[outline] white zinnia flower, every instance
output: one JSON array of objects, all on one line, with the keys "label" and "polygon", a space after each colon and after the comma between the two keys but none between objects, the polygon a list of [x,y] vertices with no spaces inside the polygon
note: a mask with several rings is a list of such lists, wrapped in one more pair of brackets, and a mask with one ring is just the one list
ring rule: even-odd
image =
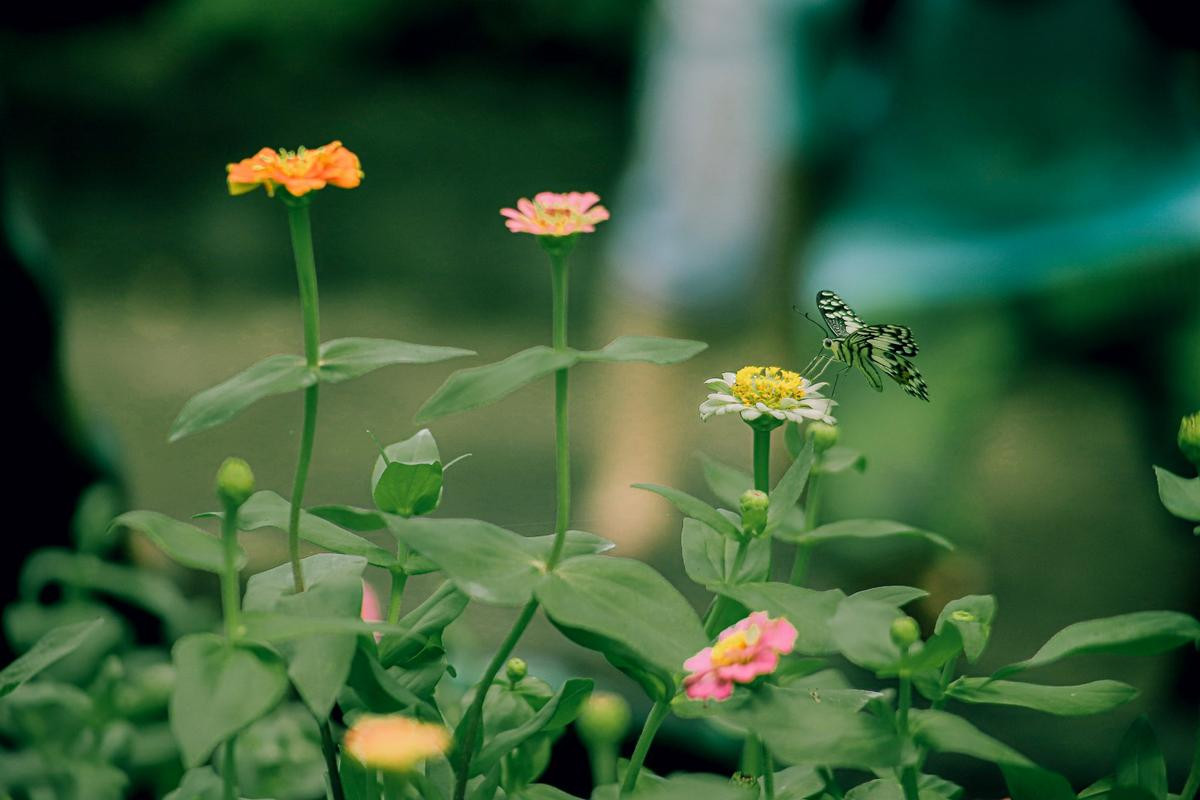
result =
[{"label": "white zinnia flower", "polygon": [[774,366],[745,366],[736,373],[726,372],[721,377],[707,380],[706,384],[712,391],[699,408],[702,422],[712,416],[738,412],[743,420],[750,422],[766,415],[781,421],[819,420],[829,424],[836,424],[830,410],[836,403],[832,399],[821,396],[820,391],[827,383],[812,383],[797,373]]}]

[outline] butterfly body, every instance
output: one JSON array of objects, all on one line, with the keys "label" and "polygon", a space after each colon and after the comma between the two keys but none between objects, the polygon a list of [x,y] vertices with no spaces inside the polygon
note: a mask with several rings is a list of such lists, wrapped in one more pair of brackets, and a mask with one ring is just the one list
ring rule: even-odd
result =
[{"label": "butterfly body", "polygon": [[909,359],[920,351],[909,327],[889,324],[867,325],[835,292],[824,290],[817,294],[818,308],[832,335],[822,342],[836,360],[860,371],[875,391],[882,391],[883,383],[881,372],[899,384],[907,394],[928,401],[927,385],[917,369]]}]

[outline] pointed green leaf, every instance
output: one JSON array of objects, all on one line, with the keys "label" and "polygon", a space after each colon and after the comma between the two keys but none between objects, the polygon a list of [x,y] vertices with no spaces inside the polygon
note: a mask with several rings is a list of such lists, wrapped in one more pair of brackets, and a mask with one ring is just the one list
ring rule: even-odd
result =
[{"label": "pointed green leaf", "polygon": [[273,709],[286,693],[288,684],[284,663],[275,655],[262,647],[232,646],[219,637],[207,633],[183,637],[173,647],[172,656],[176,671],[176,680],[169,707],[171,729],[180,745],[185,765],[193,768],[203,762],[216,746]]},{"label": "pointed green leaf", "polygon": [[450,582],[446,582],[416,608],[403,617],[398,624],[404,629],[403,633],[391,634],[382,637],[378,645],[379,659],[385,667],[399,666],[406,667],[413,661],[421,658],[431,650],[442,651],[441,636],[445,628],[462,614],[468,603],[468,598]]},{"label": "pointed green leaf", "polygon": [[682,672],[683,662],[705,646],[707,639],[695,611],[670,583],[648,565],[634,560],[604,556],[581,556],[564,562],[537,584],[536,594],[550,620],[571,639],[584,646],[598,651],[641,684],[653,698],[669,698],[675,691],[675,675]]},{"label": "pointed green leaf", "polygon": [[915,600],[929,596],[927,591],[914,587],[902,586],[884,586],[867,589],[857,592],[848,597],[859,600],[868,600],[882,603],[899,608]]},{"label": "pointed green leaf", "polygon": [[766,581],[770,558],[770,540],[766,537],[757,537],[745,542],[746,552],[736,576],[732,571],[738,549],[744,545],[728,537],[723,536],[698,520],[689,518],[684,520],[681,541],[685,570],[690,578],[701,585],[708,586],[725,583],[736,584],[748,581]]},{"label": "pointed green leaf", "polygon": [[1006,745],[980,731],[964,719],[949,713],[930,709],[914,710],[910,712],[910,727],[917,741],[935,751],[961,754],[1003,765],[1032,766],[1031,762],[1022,755]]},{"label": "pointed green leaf", "polygon": [[6,666],[0,673],[0,698],[10,693],[43,670],[50,666],[76,649],[101,626],[100,618],[88,621],[70,624],[55,628],[43,635],[31,649]]},{"label": "pointed green leaf", "polygon": [[707,348],[707,344],[699,341],[647,336],[620,336],[600,350],[579,353],[581,361],[616,362],[647,362],[660,365],[668,365],[686,361]]},{"label": "pointed green leaf", "polygon": [[409,517],[427,514],[436,509],[440,501],[442,492],[442,464],[408,464],[397,462],[389,463],[374,486],[372,494],[376,507],[384,512]]},{"label": "pointed green leaf", "polygon": [[567,680],[559,691],[545,703],[540,710],[524,723],[501,732],[487,741],[472,762],[472,774],[483,774],[497,764],[502,758],[531,737],[544,731],[560,730],[574,720],[583,704],[591,694],[594,684],[591,679],[572,678]]},{"label": "pointed green leaf", "polygon": [[406,464],[426,464],[441,463],[440,451],[433,435],[429,430],[423,428],[407,439],[388,445],[383,449],[386,456],[386,461],[382,454],[375,459],[372,475],[372,486],[378,482],[388,463],[395,462]]},{"label": "pointed green leaf", "polygon": [[834,446],[822,454],[816,466],[818,472],[824,474],[833,474],[843,472],[849,469],[853,469],[861,473],[865,471],[867,464],[865,456],[859,451],[843,446]]},{"label": "pointed green leaf", "polygon": [[961,677],[948,686],[946,695],[953,699],[972,704],[992,704],[1018,706],[1063,716],[1081,716],[1109,711],[1134,698],[1138,692],[1136,688],[1118,681],[1101,680],[1079,685],[1063,686],[1051,686],[975,677]]},{"label": "pointed green leaf", "polygon": [[205,766],[189,770],[185,773],[179,786],[164,797],[164,800],[223,800],[223,781],[210,766]]},{"label": "pointed green leaf", "polygon": [[1147,719],[1141,716],[1130,726],[1118,749],[1116,772],[1116,786],[1145,789],[1155,800],[1166,800],[1168,791],[1166,763],[1154,732]]},{"label": "pointed green leaf", "polygon": [[899,536],[904,537],[922,538],[940,547],[950,550],[954,549],[953,544],[940,535],[915,528],[906,524],[888,520],[853,519],[826,524],[809,531],[782,532],[776,537],[792,542],[813,545],[840,539],[875,539]]},{"label": "pointed green leaf", "polygon": [[732,784],[728,778],[716,775],[680,773],[657,781],[640,780],[636,789],[630,796],[630,800],[717,800],[757,800],[757,790]]},{"label": "pointed green leaf", "polygon": [[385,366],[401,364],[422,364],[438,362],[453,358],[475,355],[474,351],[451,347],[422,345],[395,340],[353,337],[333,340],[323,343],[320,347],[319,373],[321,382],[338,383],[361,376]]},{"label": "pointed green leaf", "polygon": [[1154,466],[1160,499],[1165,508],[1172,514],[1178,517],[1195,522],[1200,522],[1200,478],[1184,478],[1162,468]]},{"label": "pointed green leaf", "polygon": [[291,392],[314,384],[317,379],[302,357],[294,355],[275,355],[261,361],[226,381],[194,396],[185,405],[171,426],[169,437],[171,442],[221,424],[231,419],[248,406],[266,397]]},{"label": "pointed green leaf", "polygon": [[738,526],[716,509],[691,495],[669,487],[645,483],[636,483],[632,487],[653,492],[663,497],[673,504],[684,515],[700,521],[722,535],[735,539],[741,538],[741,532]]},{"label": "pointed green leaf", "polygon": [[[905,800],[904,790],[899,782],[890,778],[883,778],[870,781],[859,785],[848,791],[845,796],[845,800]],[[948,800],[947,796],[934,790],[918,787],[918,800]]]},{"label": "pointed green leaf", "polygon": [[1075,800],[1076,796],[1068,781],[1062,775],[1033,766],[1021,766],[1006,764],[1001,766],[1012,800]]},{"label": "pointed green leaf", "polygon": [[459,370],[451,375],[416,414],[417,423],[425,423],[446,415],[476,408],[493,403],[531,382],[555,371],[573,366],[579,359],[579,352],[569,349],[556,349],[544,346],[535,346],[493,364]]},{"label": "pointed green leaf", "polygon": [[971,595],[951,601],[944,607],[936,623],[935,632],[941,632],[947,624],[957,629],[962,639],[964,652],[969,662],[974,663],[982,653],[986,646],[996,611],[996,599],[990,595]]},{"label": "pointed green leaf", "polygon": [[735,600],[752,611],[765,611],[772,616],[787,618],[796,629],[798,634],[793,652],[803,655],[822,655],[836,652],[831,625],[838,608],[845,596],[840,590],[818,591],[779,582],[763,582],[713,587],[718,592]]},{"label": "pointed green leaf", "polygon": [[902,654],[890,636],[891,624],[903,614],[892,605],[870,600],[848,598],[840,602],[830,624],[837,649],[854,664],[878,672],[894,672],[899,665]]},{"label": "pointed green leaf", "polygon": [[1146,611],[1087,621],[1073,624],[1055,634],[1030,659],[998,669],[993,677],[1001,677],[1035,667],[1046,665],[1074,655],[1090,653],[1108,652],[1135,655],[1154,655],[1194,642],[1200,637],[1200,622],[1185,613],[1169,611]]},{"label": "pointed green leaf", "polygon": [[384,516],[377,510],[339,504],[320,505],[307,508],[309,514],[332,523],[337,526],[357,533],[368,532],[385,529],[386,525]]},{"label": "pointed green leaf", "polygon": [[768,512],[768,530],[775,530],[793,509],[803,493],[812,469],[815,458],[814,451],[811,443],[807,443],[800,451],[795,459],[770,493],[770,504]]},{"label": "pointed green leaf", "polygon": [[[153,511],[130,511],[117,517],[113,522],[114,526],[121,525],[144,534],[166,555],[183,566],[219,574],[224,571],[224,546],[219,538],[203,530]],[[236,565],[239,570],[245,565],[245,555],[239,545]]]},{"label": "pointed green leaf", "polygon": [[697,452],[696,457],[700,460],[705,480],[710,490],[719,502],[730,508],[738,508],[741,496],[746,490],[754,488],[753,477],[748,473],[719,461],[701,452]]},{"label": "pointed green leaf", "polygon": [[[401,671],[390,672],[380,663],[368,639],[359,639],[347,683],[370,712],[386,714],[404,712],[426,720],[440,721],[440,715],[435,705],[400,679]],[[438,679],[444,672],[444,661],[439,668]]]}]

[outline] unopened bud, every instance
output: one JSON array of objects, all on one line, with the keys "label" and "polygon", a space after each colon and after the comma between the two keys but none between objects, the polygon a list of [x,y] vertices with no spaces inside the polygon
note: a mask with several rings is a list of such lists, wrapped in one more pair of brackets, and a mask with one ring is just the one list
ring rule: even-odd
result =
[{"label": "unopened bud", "polygon": [[815,453],[823,453],[837,444],[839,437],[839,428],[835,425],[819,421],[814,421],[809,424],[806,435],[813,442]]},{"label": "unopened bud", "polygon": [[902,651],[906,651],[920,639],[920,629],[918,623],[909,616],[901,616],[892,622],[890,630],[891,639]]},{"label": "unopened bud", "polygon": [[1186,416],[1181,421],[1177,440],[1179,448],[1187,459],[1200,468],[1200,411]]},{"label": "unopened bud", "polygon": [[761,535],[765,529],[767,522],[769,506],[769,496],[761,490],[751,489],[744,492],[739,499],[743,531],[747,536],[752,538]]},{"label": "unopened bud", "polygon": [[631,724],[631,710],[624,698],[614,693],[600,691],[592,694],[585,702],[576,721],[576,728],[582,740],[590,746],[614,745],[622,741],[628,732]]},{"label": "unopened bud", "polygon": [[730,777],[730,783],[737,787],[745,789],[753,789],[757,790],[758,786],[758,777],[738,771]]},{"label": "unopened bud", "polygon": [[239,508],[255,491],[255,478],[248,463],[242,459],[235,457],[230,457],[225,460],[220,467],[217,474],[216,489],[218,496],[227,504]]},{"label": "unopened bud", "polygon": [[509,680],[514,683],[518,682],[525,678],[528,673],[528,668],[527,663],[524,659],[513,657],[507,662],[506,669],[506,674]]}]

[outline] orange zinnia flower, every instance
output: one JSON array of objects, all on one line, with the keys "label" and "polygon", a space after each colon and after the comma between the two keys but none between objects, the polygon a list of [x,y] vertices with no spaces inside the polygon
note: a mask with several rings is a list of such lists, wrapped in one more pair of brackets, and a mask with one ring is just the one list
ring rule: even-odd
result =
[{"label": "orange zinnia flower", "polygon": [[594,232],[596,224],[609,219],[609,211],[603,206],[597,205],[600,196],[592,192],[574,192],[566,193],[540,192],[531,200],[522,197],[517,204],[517,209],[507,208],[501,209],[500,213],[507,218],[505,224],[511,232],[560,237]]},{"label": "orange zinnia flower", "polygon": [[399,715],[380,716],[367,714],[360,716],[345,734],[344,745],[345,751],[366,768],[395,772],[409,772],[421,762],[445,754],[451,742],[449,733],[440,725],[422,722]]},{"label": "orange zinnia flower", "polygon": [[301,147],[295,151],[263,149],[253,156],[227,166],[229,192],[234,195],[246,193],[262,185],[270,196],[274,196],[276,186],[282,186],[293,196],[300,197],[313,190],[323,189],[327,184],[346,189],[356,188],[364,177],[357,155],[343,146],[338,140],[324,146],[312,149]]}]

